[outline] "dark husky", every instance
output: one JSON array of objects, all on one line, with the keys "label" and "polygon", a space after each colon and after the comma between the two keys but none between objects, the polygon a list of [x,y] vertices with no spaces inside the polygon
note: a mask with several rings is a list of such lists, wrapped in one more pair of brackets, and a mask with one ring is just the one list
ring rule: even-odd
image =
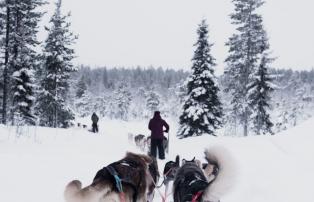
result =
[{"label": "dark husky", "polygon": [[[187,161],[183,160],[183,164],[181,168],[178,170],[174,180],[173,189],[174,202],[180,202],[195,201],[196,198],[200,196],[200,192],[201,193],[209,186],[209,182],[208,182],[206,177],[197,160],[193,159],[192,161]],[[199,201],[201,200],[196,200]]]},{"label": "dark husky", "polygon": [[175,161],[169,161],[165,164],[163,174],[163,179],[164,177],[163,183],[165,186],[165,190],[164,197],[167,198],[168,196],[169,183],[174,180],[176,174],[178,169],[179,169],[180,165],[180,159],[179,155],[177,155]]},{"label": "dark husky", "polygon": [[105,167],[97,172],[92,184],[82,189],[80,180],[75,180],[69,183],[66,187],[64,194],[67,202],[121,202],[119,201],[128,202],[147,202],[147,194],[153,194],[153,179],[157,180],[158,172],[157,163],[150,157],[146,155],[135,154],[128,152],[124,158]]},{"label": "dark husky", "polygon": [[177,155],[175,161],[169,161],[165,164],[163,173],[164,179],[164,183],[165,185],[169,183],[171,181],[173,181],[177,172],[180,167],[180,159],[179,155]]},{"label": "dark husky", "polygon": [[234,182],[235,165],[233,160],[231,156],[227,150],[221,147],[213,147],[205,150],[205,158],[208,162],[202,166],[200,160],[185,161],[176,174],[173,186],[173,190],[174,202],[184,202],[188,201],[197,202],[218,202],[223,195],[232,188],[232,182]]}]

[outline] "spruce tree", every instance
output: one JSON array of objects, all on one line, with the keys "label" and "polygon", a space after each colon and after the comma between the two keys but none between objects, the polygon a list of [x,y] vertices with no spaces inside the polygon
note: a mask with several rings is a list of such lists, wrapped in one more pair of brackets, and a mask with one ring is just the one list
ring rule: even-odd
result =
[{"label": "spruce tree", "polygon": [[180,128],[177,135],[179,138],[183,138],[191,136],[198,136],[206,133],[211,135],[215,135],[215,130],[222,126],[222,107],[218,95],[219,89],[216,82],[216,78],[214,74],[215,60],[210,53],[211,48],[213,44],[208,44],[208,27],[205,20],[202,20],[197,31],[198,39],[195,45],[196,49],[194,53],[192,69],[192,75],[190,75],[187,81],[187,96],[183,106],[183,112],[180,118]]},{"label": "spruce tree", "polygon": [[287,109],[287,102],[284,100],[283,100],[281,105],[279,105],[279,115],[275,118],[277,118],[276,127],[276,132],[280,132],[287,129],[289,126],[289,113]]},{"label": "spruce tree", "polygon": [[160,104],[160,96],[153,90],[155,89],[152,89],[148,91],[145,96],[146,96],[146,106],[148,110],[151,113],[149,114],[153,114],[154,111],[157,111]]},{"label": "spruce tree", "polygon": [[268,57],[268,54],[263,54],[260,64],[251,84],[250,84],[248,88],[249,96],[249,104],[253,112],[252,116],[253,124],[253,131],[258,135],[262,134],[273,134],[272,128],[274,124],[271,122],[270,118],[269,109],[271,108],[270,103],[270,98],[271,100],[270,94],[274,89],[273,87],[272,78],[268,72],[268,64],[273,60]]},{"label": "spruce tree", "polygon": [[128,89],[126,83],[121,83],[115,93],[115,98],[117,109],[116,114],[116,118],[124,120],[127,120],[128,118],[130,104],[132,100],[131,94]]},{"label": "spruce tree", "polygon": [[86,91],[81,96],[76,98],[75,103],[76,110],[81,117],[85,117],[91,115],[91,112],[94,111],[92,104],[94,104],[94,102],[92,101],[90,93]]},{"label": "spruce tree", "polygon": [[[0,55],[4,55],[5,49],[4,43],[5,33],[5,27],[6,23],[5,16],[6,10],[5,3],[6,2],[2,1],[0,3]],[[4,119],[5,115],[4,116],[3,109],[6,107],[3,105],[4,97],[3,99],[4,91],[4,73],[5,65],[4,61],[2,57],[0,57],[0,103],[1,109],[0,107],[1,119],[1,123],[5,123]]]},{"label": "spruce tree", "polygon": [[249,105],[249,85],[254,77],[255,72],[257,71],[260,59],[262,54],[269,47],[265,47],[265,37],[264,39],[265,32],[262,23],[262,17],[255,11],[264,4],[263,0],[233,0],[235,7],[235,12],[231,14],[232,24],[237,25],[236,33],[231,36],[226,44],[229,48],[229,55],[225,61],[227,65],[225,72],[225,76],[228,82],[226,89],[232,96],[231,104],[233,107],[233,112],[232,116],[236,117],[243,126],[244,137],[248,135],[249,124],[252,111]]},{"label": "spruce tree", "polygon": [[74,120],[74,114],[68,105],[67,107],[67,93],[69,86],[70,73],[76,70],[72,63],[72,59],[74,58],[74,51],[71,47],[74,43],[76,38],[70,30],[70,23],[66,21],[70,15],[69,14],[64,16],[61,13],[61,0],[57,0],[55,12],[50,21],[51,27],[46,29],[48,32],[48,36],[45,42],[44,48],[42,74],[42,78],[40,82],[40,92],[38,96],[37,110],[39,114],[41,125],[52,127],[68,127],[71,120]]},{"label": "spruce tree", "polygon": [[85,79],[84,74],[80,79],[77,84],[76,96],[77,98],[81,98],[86,92],[87,90],[87,86],[85,82]]},{"label": "spruce tree", "polygon": [[[5,45],[6,49],[5,60],[6,75],[10,75],[11,80],[9,81],[4,75],[5,82],[10,84],[10,88],[5,89],[11,92],[10,93],[6,92],[4,102],[5,104],[10,94],[12,103],[11,112],[13,123],[21,125],[28,124],[34,124],[35,122],[32,109],[35,99],[34,94],[34,71],[38,62],[38,56],[35,49],[39,44],[37,39],[38,25],[43,13],[38,11],[39,7],[44,4],[42,0],[26,0],[14,1],[6,0],[7,15]],[[4,108],[4,114],[7,109]]]},{"label": "spruce tree", "polygon": [[0,54],[4,56],[4,58],[0,57],[1,83],[1,94],[2,92],[1,101],[1,113],[2,123],[5,124],[7,123],[8,93],[9,72],[8,74],[9,67],[8,69],[9,61],[9,42],[10,38],[9,36],[11,28],[13,23],[11,23],[10,16],[12,4],[12,2],[8,1],[1,1],[0,4]]}]

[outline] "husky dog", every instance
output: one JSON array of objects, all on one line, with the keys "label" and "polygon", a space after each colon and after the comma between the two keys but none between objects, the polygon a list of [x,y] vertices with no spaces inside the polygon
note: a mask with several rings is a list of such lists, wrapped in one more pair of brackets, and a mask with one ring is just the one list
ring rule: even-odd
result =
[{"label": "husky dog", "polygon": [[165,192],[164,196],[167,197],[168,195],[169,183],[175,180],[175,176],[177,172],[180,167],[180,159],[179,155],[177,155],[175,161],[169,161],[165,164],[164,168],[163,175],[164,178],[163,183],[165,186]]},{"label": "husky dog", "polygon": [[232,182],[234,181],[234,176],[235,170],[234,163],[227,150],[223,148],[219,147],[211,148],[205,150],[205,158],[208,162],[202,166],[200,161],[194,159],[190,161],[183,160],[182,164],[183,164],[176,174],[173,186],[173,192],[174,202],[184,202],[188,201],[199,202],[219,202],[220,198],[229,191],[232,186]]},{"label": "husky dog", "polygon": [[[122,159],[109,165],[98,171],[93,180],[92,184],[84,188],[79,180],[72,181],[66,186],[64,194],[66,202],[122,202],[147,202],[147,194],[153,193],[153,188],[151,188],[154,179],[159,175],[157,165],[157,163],[153,161],[151,157],[144,155],[127,152],[126,156]],[[157,170],[155,173],[150,173],[150,170]]]},{"label": "husky dog", "polygon": [[174,161],[169,161],[165,164],[163,173],[164,177],[164,184],[166,184],[171,181],[173,181],[177,172],[180,167],[180,159],[179,155],[177,155],[174,163]]},{"label": "husky dog", "polygon": [[206,189],[209,184],[205,175],[200,166],[200,161],[194,159],[190,161],[184,160],[182,162],[182,167],[179,168],[175,177],[173,185],[173,192],[174,202],[180,202],[195,201],[194,199],[197,197],[199,192],[204,190],[205,189]]},{"label": "husky dog", "polygon": [[136,146],[138,147],[143,151],[144,151],[146,144],[146,140],[145,135],[139,134],[135,136],[134,139]]}]

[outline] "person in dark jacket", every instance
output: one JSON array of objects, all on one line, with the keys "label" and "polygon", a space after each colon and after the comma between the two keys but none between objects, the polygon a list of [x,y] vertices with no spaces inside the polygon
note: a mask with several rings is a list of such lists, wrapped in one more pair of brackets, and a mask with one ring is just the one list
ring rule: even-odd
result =
[{"label": "person in dark jacket", "polygon": [[[151,148],[150,155],[156,158],[157,154],[157,147],[158,149],[159,159],[165,159],[165,155],[163,143],[164,139],[164,132],[168,133],[169,131],[169,126],[166,121],[161,118],[160,113],[159,111],[155,111],[154,114],[153,118],[149,121],[149,125],[148,126],[149,130],[151,130]],[[165,132],[163,127],[167,128],[166,129]]]},{"label": "person in dark jacket", "polygon": [[95,112],[92,114],[92,115],[91,119],[93,123],[92,124],[92,130],[95,134],[97,132],[98,134],[98,121],[99,119]]}]

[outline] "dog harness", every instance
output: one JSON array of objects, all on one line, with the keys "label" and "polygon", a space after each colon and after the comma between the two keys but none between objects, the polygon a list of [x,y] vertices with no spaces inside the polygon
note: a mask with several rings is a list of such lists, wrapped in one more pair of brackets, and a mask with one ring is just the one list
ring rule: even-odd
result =
[{"label": "dog harness", "polygon": [[186,194],[183,201],[187,201],[198,202],[201,197],[203,193],[203,189],[204,190],[208,187],[209,183],[208,182],[201,179],[196,179],[189,182],[185,182],[188,183],[184,186],[186,186]]},{"label": "dog harness", "polygon": [[[133,202],[137,202],[136,201],[138,193],[137,187],[140,185],[135,185],[130,178],[132,176],[121,176],[120,172],[119,174],[115,167],[119,165],[126,166],[130,168],[128,169],[137,169],[138,167],[137,163],[123,160],[122,161],[118,161],[111,164],[103,168],[99,173],[100,176],[106,176],[107,171],[113,178],[113,180],[115,184],[115,186],[120,195],[122,201],[125,201],[125,198],[123,188],[123,184],[126,184],[130,186],[133,190],[134,191],[133,196]],[[96,175],[95,179],[97,177]]]},{"label": "dog harness", "polygon": [[197,202],[199,198],[200,198],[203,193],[204,192],[200,191],[196,193],[192,198],[192,202]]}]

